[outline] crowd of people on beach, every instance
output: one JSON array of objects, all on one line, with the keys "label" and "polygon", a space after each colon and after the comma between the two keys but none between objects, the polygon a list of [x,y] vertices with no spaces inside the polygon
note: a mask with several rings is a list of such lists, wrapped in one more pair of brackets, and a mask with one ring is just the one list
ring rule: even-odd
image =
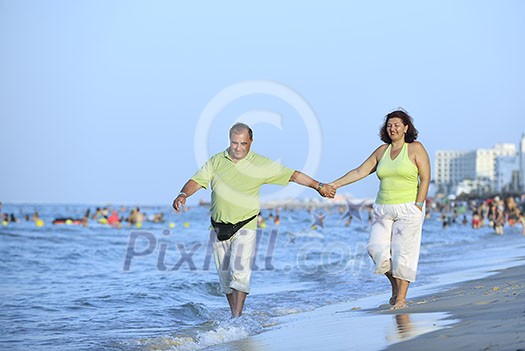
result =
[{"label": "crowd of people on beach", "polygon": [[[441,201],[435,203],[435,208],[440,214],[440,218],[443,228],[447,228],[452,225],[469,225],[474,229],[479,229],[487,226],[491,228],[499,235],[503,235],[505,226],[514,227],[520,224],[522,228],[521,233],[525,236],[525,193],[519,197],[507,196],[505,197],[497,195],[489,198],[458,202],[456,201]],[[431,214],[427,212],[427,217]]]},{"label": "crowd of people on beach", "polygon": [[[141,211],[139,207],[134,207],[130,210],[126,207],[122,206],[117,209],[113,209],[109,207],[97,207],[92,215],[91,208],[87,208],[83,216],[62,216],[54,218],[51,223],[54,225],[81,225],[87,228],[90,223],[94,223],[111,226],[111,227],[120,228],[127,224],[129,226],[133,226],[140,228],[144,222],[161,223],[165,222],[164,213],[161,211],[150,214],[149,215]],[[16,213],[3,213],[1,203],[0,208],[1,226],[6,226],[12,223],[30,222],[34,222],[38,228],[45,224],[38,211],[34,211],[32,214],[24,213],[14,214]]]},{"label": "crowd of people on beach", "polygon": [[[448,201],[427,199],[428,210],[426,214],[427,219],[430,219],[433,212],[439,213],[439,219],[442,223],[442,227],[446,229],[455,225],[470,226],[474,229],[487,228],[492,228],[496,234],[503,235],[505,227],[515,227],[521,225],[521,232],[525,237],[525,193],[521,197],[501,196],[496,196],[485,199],[479,199],[467,201]],[[143,223],[166,223],[165,212],[159,211],[149,214],[141,211],[139,207],[128,208],[121,205],[118,209],[107,207],[96,207],[93,214],[91,208],[87,208],[83,216],[67,216],[54,218],[51,223],[55,225],[81,225],[87,228],[91,222],[118,228],[126,226],[140,228]],[[345,227],[349,227],[354,219],[359,216],[358,220],[363,223],[372,221],[372,206],[354,206],[348,205],[337,206],[338,214]],[[34,222],[39,228],[45,224],[38,211],[30,213],[3,213],[0,202],[0,218],[1,225],[6,226],[11,223]],[[268,209],[265,214],[261,211],[258,216],[258,228],[265,229],[268,225],[279,226],[281,222],[280,208]],[[325,220],[329,211],[316,211],[311,207],[304,207],[313,217],[310,229],[315,230],[324,228]]]},{"label": "crowd of people on beach", "polygon": [[[91,217],[91,219],[101,224],[108,224],[112,226],[120,227],[124,224],[140,227],[143,222],[164,223],[165,221],[163,212],[154,213],[149,215],[141,211],[139,207],[133,207],[127,216],[124,214],[128,211],[125,207],[121,207],[118,211],[114,209],[110,210],[107,206],[102,208],[96,208],[95,213]],[[89,217],[89,211],[88,214],[84,217]]]}]

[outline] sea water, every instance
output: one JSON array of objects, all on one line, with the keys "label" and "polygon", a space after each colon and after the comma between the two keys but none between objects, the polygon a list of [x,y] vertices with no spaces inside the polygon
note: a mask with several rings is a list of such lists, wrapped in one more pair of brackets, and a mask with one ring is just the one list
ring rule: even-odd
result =
[{"label": "sea water", "polygon": [[[276,209],[262,209],[262,215],[267,219],[265,227],[258,230],[258,242],[251,289],[242,318],[232,320],[226,300],[220,292],[209,241],[209,208],[205,206],[192,207],[178,215],[168,207],[145,207],[140,209],[147,214],[164,212],[165,223],[144,222],[140,227],[125,224],[120,229],[89,220],[87,227],[76,225],[52,225],[53,218],[68,217],[81,218],[89,206],[41,205],[4,205],[2,210],[23,220],[19,222],[0,225],[0,349],[11,350],[196,350],[258,334],[283,322],[283,317],[342,302],[351,301],[390,292],[385,278],[373,274],[372,263],[365,250],[369,229],[368,213],[357,211],[349,226],[336,206],[322,209],[280,208],[280,225],[270,220],[270,214],[277,215]],[[474,231],[469,225],[453,224],[444,230],[438,214],[425,221],[417,281],[411,286],[420,287],[435,285],[441,275],[507,262],[509,252],[523,248],[525,240],[519,227],[506,227],[504,236],[497,236],[489,226]],[[37,210],[44,223],[40,228],[33,222],[26,222],[21,218]],[[324,214],[324,225],[315,219]]]}]

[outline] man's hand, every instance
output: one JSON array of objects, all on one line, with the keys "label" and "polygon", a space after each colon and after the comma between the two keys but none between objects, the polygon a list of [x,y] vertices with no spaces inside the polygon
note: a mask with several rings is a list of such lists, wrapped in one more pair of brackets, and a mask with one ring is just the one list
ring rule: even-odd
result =
[{"label": "man's hand", "polygon": [[182,194],[182,193],[178,195],[173,202],[173,207],[177,213],[184,207],[186,202],[186,198],[185,194]]},{"label": "man's hand", "polygon": [[325,184],[316,180],[305,174],[301,172],[296,170],[291,176],[290,181],[295,182],[295,183],[315,189],[321,196],[330,198],[334,198],[337,189],[334,185],[330,184]]},{"label": "man's hand", "polygon": [[323,197],[334,198],[336,193],[336,188],[331,184],[327,184],[321,183],[318,189],[319,194]]}]

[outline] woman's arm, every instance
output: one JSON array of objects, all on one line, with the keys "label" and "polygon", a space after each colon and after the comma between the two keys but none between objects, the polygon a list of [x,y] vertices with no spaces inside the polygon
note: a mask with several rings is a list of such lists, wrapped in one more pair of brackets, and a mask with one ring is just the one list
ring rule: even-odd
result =
[{"label": "woman's arm", "polygon": [[356,168],[351,170],[341,177],[331,183],[335,188],[338,188],[355,182],[364,178],[372,173],[375,173],[377,165],[388,145],[385,144],[378,147],[360,166]]},{"label": "woman's arm", "polygon": [[336,190],[332,185],[328,184],[324,184],[299,171],[295,170],[291,177],[289,181],[317,190],[321,196],[330,198],[334,198]]},{"label": "woman's arm", "polygon": [[423,145],[419,142],[413,142],[413,150],[415,158],[414,160],[416,165],[418,169],[419,177],[419,186],[417,195],[416,202],[420,203],[424,203],[427,196],[430,183],[431,175],[431,171],[429,157]]}]

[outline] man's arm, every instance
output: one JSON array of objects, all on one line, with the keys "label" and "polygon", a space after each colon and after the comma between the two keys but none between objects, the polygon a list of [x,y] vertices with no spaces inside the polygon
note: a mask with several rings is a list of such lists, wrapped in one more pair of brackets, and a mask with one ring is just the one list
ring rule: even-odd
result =
[{"label": "man's arm", "polygon": [[334,198],[336,192],[336,188],[331,185],[322,183],[316,180],[301,172],[296,170],[291,176],[290,181],[305,186],[309,187],[318,191],[321,196],[325,197]]},{"label": "man's arm", "polygon": [[200,189],[203,188],[198,183],[191,179],[185,183],[185,184],[178,195],[173,202],[173,208],[178,212],[179,212],[186,202],[186,198],[190,196]]}]

